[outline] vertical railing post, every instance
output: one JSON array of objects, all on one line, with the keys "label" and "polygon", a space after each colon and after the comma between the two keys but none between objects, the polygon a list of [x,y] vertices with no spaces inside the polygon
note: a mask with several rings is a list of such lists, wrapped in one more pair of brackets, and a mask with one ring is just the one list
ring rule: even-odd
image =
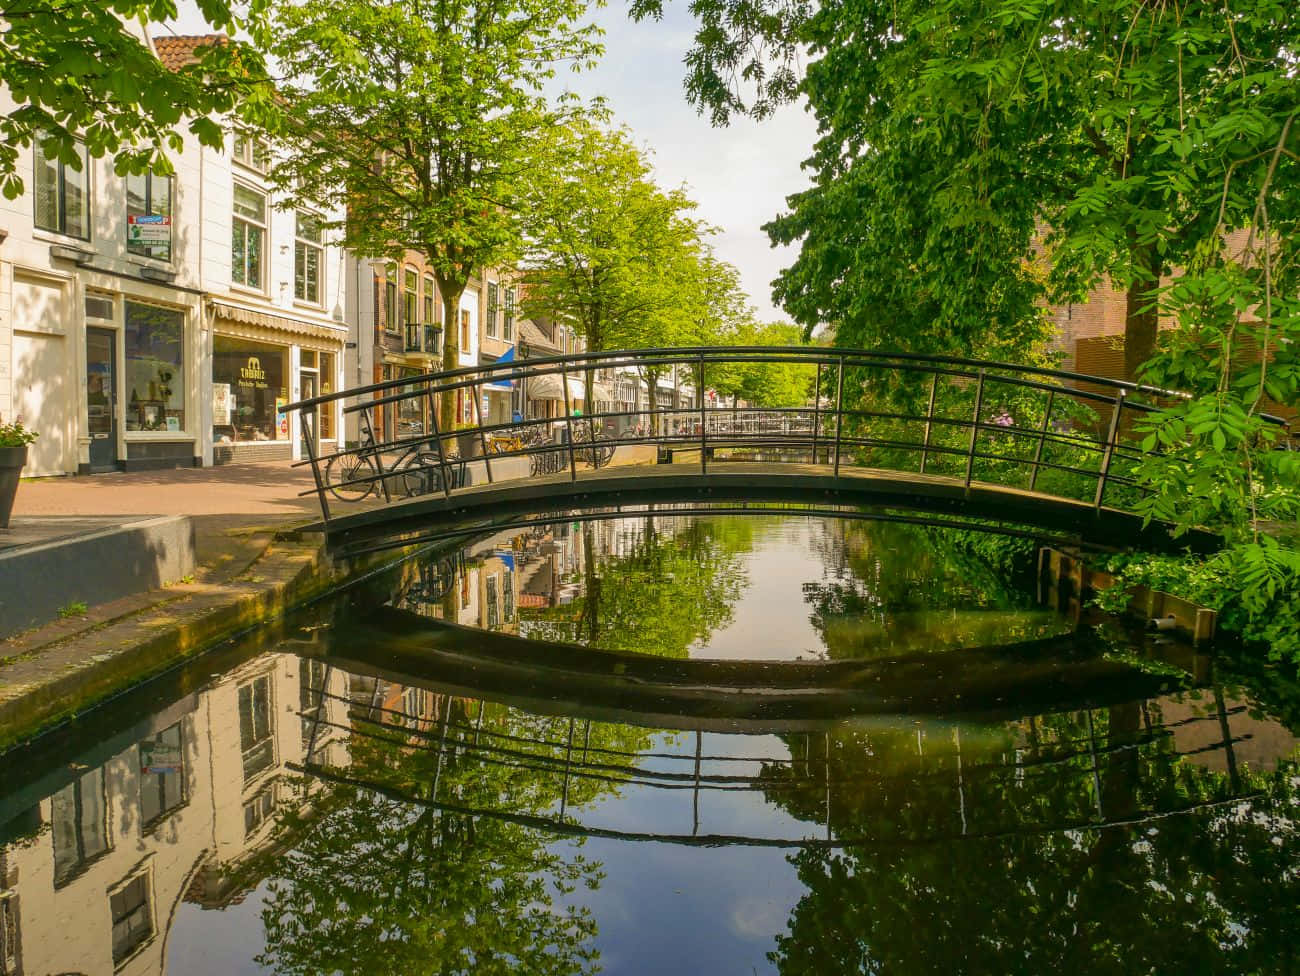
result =
[{"label": "vertical railing post", "polygon": [[969,496],[973,474],[973,470],[980,418],[982,412],[986,374],[986,369],[980,368],[978,375],[978,381],[969,444],[965,480],[965,494]]},{"label": "vertical railing post", "polygon": [[933,375],[929,393],[920,470],[921,475],[925,473],[928,461],[928,449],[930,445],[939,374],[936,370]]},{"label": "vertical railing post", "polygon": [[471,387],[474,400],[474,412],[479,431],[479,438],[487,477],[489,485],[493,482],[493,478],[487,439],[483,426],[483,420],[481,406],[481,397],[479,383],[476,379]]},{"label": "vertical railing post", "polygon": [[326,490],[315,449],[315,426],[311,421],[313,410],[300,410],[300,423],[304,429],[305,435],[303,439],[306,446],[324,522],[328,525],[330,518],[329,508],[326,496]]},{"label": "vertical railing post", "polygon": [[838,478],[840,466],[841,436],[844,419],[843,391],[844,379],[844,356],[840,355],[838,362],[837,391],[836,396],[836,425],[834,447],[834,460],[833,475]]},{"label": "vertical railing post", "polygon": [[1105,489],[1117,443],[1121,422],[1121,416],[1126,400],[1127,390],[1120,389],[1116,398],[1098,480],[1094,502],[1094,510],[1099,513],[1102,506]]},{"label": "vertical railing post", "polygon": [[701,468],[702,474],[707,474],[707,432],[706,395],[704,379],[705,371],[705,363],[704,352],[699,353],[699,366],[697,395],[700,399],[701,447]]},{"label": "vertical railing post", "polygon": [[426,386],[426,395],[430,405],[430,418],[439,460],[440,476],[444,497],[449,497],[451,492],[450,483],[450,475],[443,443],[443,438],[438,419],[438,403],[433,391],[433,384],[429,382]]},{"label": "vertical railing post", "polygon": [[820,397],[822,364],[819,360],[816,366],[816,373],[814,397],[814,413],[812,431],[812,455],[811,460],[813,464],[817,464],[817,445],[820,417]]},{"label": "vertical railing post", "polygon": [[362,417],[371,449],[371,454],[375,472],[379,480],[379,484],[386,503],[392,502],[384,473],[381,453],[375,435],[371,411],[373,407],[368,404],[362,409]]},{"label": "vertical railing post", "polygon": [[1036,490],[1036,484],[1039,473],[1042,455],[1044,448],[1046,436],[1050,426],[1050,420],[1054,402],[1055,390],[1050,390],[1045,409],[1045,413],[1040,430],[1040,435],[1036,447],[1033,462],[1033,467],[1029,487],[1030,491]]},{"label": "vertical railing post", "polygon": [[568,376],[566,364],[562,364],[561,369],[562,384],[564,397],[565,417],[571,475],[571,481],[576,482],[576,459],[575,455],[571,404],[568,383]]}]

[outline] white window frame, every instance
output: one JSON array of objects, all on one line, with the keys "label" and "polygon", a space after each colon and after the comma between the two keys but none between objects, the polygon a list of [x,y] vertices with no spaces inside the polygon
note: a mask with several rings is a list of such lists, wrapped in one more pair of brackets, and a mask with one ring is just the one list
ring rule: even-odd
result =
[{"label": "white window frame", "polygon": [[231,264],[231,282],[233,286],[260,294],[266,294],[267,264],[267,247],[269,243],[269,195],[263,190],[251,185],[236,181],[234,188],[235,195],[241,190],[258,195],[262,198],[262,216],[260,222],[254,218],[242,215],[236,209],[235,198],[232,194],[232,233],[236,224],[244,224],[244,252],[246,257],[248,250],[248,228],[255,228],[261,231],[261,245],[259,249],[257,271],[260,280],[255,285],[247,284],[247,260],[245,256],[245,266],[239,270],[245,280],[240,282],[236,277],[235,258],[232,241]]}]

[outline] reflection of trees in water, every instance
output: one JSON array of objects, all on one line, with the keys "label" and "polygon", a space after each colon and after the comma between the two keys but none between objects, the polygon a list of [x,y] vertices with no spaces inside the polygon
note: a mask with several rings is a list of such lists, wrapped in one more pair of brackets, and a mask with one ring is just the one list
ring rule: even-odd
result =
[{"label": "reflection of trees in water", "polygon": [[901,651],[1027,640],[1060,631],[1062,623],[1051,614],[1027,612],[1028,595],[954,544],[947,544],[945,532],[886,522],[825,521],[812,541],[829,573],[823,580],[803,584],[804,598],[811,608],[810,622],[822,636],[831,658],[838,659]]},{"label": "reflection of trees in water", "polygon": [[[828,810],[837,836],[865,838],[871,846],[802,850],[790,857],[806,890],[770,957],[784,974],[870,972],[1292,972],[1295,964],[1294,911],[1300,897],[1295,855],[1300,810],[1294,761],[1271,773],[1215,772],[1179,756],[1154,704],[1133,703],[1104,710],[1041,716],[973,739],[967,726],[937,737],[901,730],[854,732],[788,739],[796,764],[769,768],[769,799],[800,818],[824,821]],[[803,775],[805,784],[782,782]]]},{"label": "reflection of trees in water", "polygon": [[280,828],[299,839],[269,868],[272,876],[263,910],[268,946],[258,961],[282,973],[408,974],[413,973],[582,973],[596,970],[595,924],[589,909],[565,903],[578,884],[595,889],[603,876],[599,865],[577,853],[547,848],[556,838],[535,827],[428,806],[503,808],[540,815],[562,804],[577,808],[615,790],[609,782],[560,776],[554,758],[562,750],[640,750],[650,742],[646,730],[606,723],[588,727],[580,737],[572,720],[532,715],[508,708],[439,697],[420,715],[371,708],[353,713],[347,768],[332,771],[351,781],[332,787],[329,798],[304,814],[289,814]]},{"label": "reflection of trees in water", "polygon": [[661,519],[648,518],[617,523],[617,531],[635,533],[631,542],[619,556],[600,549],[591,523],[583,525],[584,573],[581,590],[569,604],[537,611],[521,610],[520,617],[531,620],[531,636],[574,641],[606,649],[633,651],[668,657],[685,657],[690,647],[731,622],[733,609],[748,581],[740,556],[752,548],[753,524],[746,518],[692,519],[665,531]]}]

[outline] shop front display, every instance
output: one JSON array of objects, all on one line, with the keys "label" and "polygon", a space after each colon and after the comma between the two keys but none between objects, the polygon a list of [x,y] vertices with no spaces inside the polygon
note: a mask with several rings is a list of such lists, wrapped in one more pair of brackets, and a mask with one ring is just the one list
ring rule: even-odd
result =
[{"label": "shop front display", "polygon": [[253,443],[283,442],[287,457],[290,447],[289,417],[279,411],[289,400],[289,347],[263,343],[218,334],[213,336],[212,381],[213,407],[212,433],[214,448]]},{"label": "shop front display", "polygon": [[129,432],[181,432],[185,430],[184,311],[127,301],[125,305],[124,357],[127,398],[125,413],[125,429]]}]

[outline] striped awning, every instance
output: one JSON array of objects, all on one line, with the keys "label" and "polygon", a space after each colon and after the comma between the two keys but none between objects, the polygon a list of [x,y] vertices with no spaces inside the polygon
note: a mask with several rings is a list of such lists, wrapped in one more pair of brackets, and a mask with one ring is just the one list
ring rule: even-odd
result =
[{"label": "striped awning", "polygon": [[260,329],[286,333],[300,338],[307,337],[323,341],[331,345],[342,343],[346,339],[347,329],[344,325],[333,326],[311,321],[273,314],[214,300],[209,302],[209,306],[216,316],[228,322]]}]

